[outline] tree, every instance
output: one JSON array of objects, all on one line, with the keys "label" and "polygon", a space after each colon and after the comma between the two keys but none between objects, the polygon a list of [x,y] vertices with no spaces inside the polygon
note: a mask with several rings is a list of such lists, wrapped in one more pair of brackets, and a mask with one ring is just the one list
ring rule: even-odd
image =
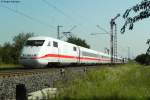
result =
[{"label": "tree", "polygon": [[34,35],[33,33],[29,33],[25,34],[26,33],[20,33],[20,34],[14,37],[13,39],[13,43],[12,44],[8,42],[4,43],[4,45],[2,46],[0,46],[0,63],[6,63],[7,64],[12,63],[17,64],[18,63],[18,59],[20,55],[21,51],[22,48],[26,40],[30,37]]},{"label": "tree", "polygon": [[7,43],[4,43],[3,47],[1,49],[1,57],[2,63],[6,63],[6,64],[10,63],[14,63],[15,61],[14,57],[13,59],[13,55],[14,51],[13,53],[13,48],[11,44],[9,42],[5,42]]},{"label": "tree", "polygon": [[71,36],[71,38],[70,36],[67,40],[67,42],[78,45],[79,46],[85,47],[86,48],[90,48],[90,47],[86,42],[86,41],[80,38]]},{"label": "tree", "polygon": [[148,55],[150,55],[150,40],[149,38],[146,43],[147,44],[149,45],[149,46],[146,53]]},{"label": "tree", "polygon": [[[150,17],[150,0],[143,0],[138,4],[137,4],[134,6],[126,10],[124,14],[123,13],[123,18],[126,20],[122,28],[121,29],[121,33],[124,33],[126,29],[126,28],[129,24],[129,30],[132,30],[134,26],[135,23],[142,20]],[[141,62],[142,63],[149,64],[150,62],[149,63],[150,59],[150,39],[148,39],[146,43],[147,45],[148,43],[149,47],[147,50],[146,54],[139,55],[136,60]],[[130,17],[132,16],[128,16],[132,14],[131,13],[133,13],[137,14],[137,15]]]},{"label": "tree", "polygon": [[[147,18],[149,18],[150,16],[150,1],[146,0],[142,0],[142,2],[141,2],[138,4],[137,4],[134,6],[126,10],[123,16],[124,19],[126,20],[124,25],[123,26],[121,30],[121,33],[124,33],[127,26],[129,25],[129,30],[132,30],[134,26],[134,23],[144,19]],[[134,17],[128,16],[132,13],[130,12],[137,13],[139,14],[134,16],[132,16]]]},{"label": "tree", "polygon": [[135,59],[135,61],[143,65],[150,65],[150,55],[144,54],[140,54],[142,55],[138,55]]}]

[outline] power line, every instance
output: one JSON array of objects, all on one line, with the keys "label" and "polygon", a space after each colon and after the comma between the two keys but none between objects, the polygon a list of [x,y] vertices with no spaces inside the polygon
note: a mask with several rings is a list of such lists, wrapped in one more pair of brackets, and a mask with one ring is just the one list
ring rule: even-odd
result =
[{"label": "power line", "polygon": [[97,25],[97,29],[98,28],[103,31],[106,33],[104,34],[110,34],[108,31],[101,27],[102,26]]},{"label": "power line", "polygon": [[[59,13],[67,18],[69,18],[67,19],[71,21],[70,22],[74,21],[75,22],[80,22],[69,15],[65,13],[65,12],[54,5],[47,0],[41,0],[50,7],[54,9]],[[78,23],[78,25],[81,25],[81,23]]]},{"label": "power line", "polygon": [[[72,22],[72,21],[77,22],[78,22],[78,25],[82,26],[82,24],[77,20],[76,20],[72,17],[67,14],[62,10],[53,4],[49,2],[51,1],[49,0],[40,0],[42,1],[47,5],[52,8],[56,10],[57,12],[66,17]],[[84,16],[80,17],[80,19],[85,19],[82,17]],[[110,32],[106,32],[106,30],[102,29],[104,31],[107,33],[108,33]],[[74,15],[74,11],[70,11],[73,12]],[[78,15],[77,13],[78,17],[80,16]],[[87,21],[86,20],[86,22],[87,22]],[[89,23],[88,22],[88,24],[89,24]]]},{"label": "power line", "polygon": [[69,31],[70,32],[76,28],[78,26],[74,25]]},{"label": "power line", "polygon": [[1,5],[0,7],[6,8],[7,9],[13,12],[25,17],[36,22],[38,22],[38,23],[48,27],[52,27],[50,28],[55,29],[55,27],[44,22],[40,20],[30,16],[20,11],[10,8],[6,6]]},{"label": "power line", "polygon": [[55,5],[52,4],[46,0],[41,0],[50,7],[54,8],[55,10],[64,16],[71,19],[72,21],[72,18],[63,11],[55,6]]}]

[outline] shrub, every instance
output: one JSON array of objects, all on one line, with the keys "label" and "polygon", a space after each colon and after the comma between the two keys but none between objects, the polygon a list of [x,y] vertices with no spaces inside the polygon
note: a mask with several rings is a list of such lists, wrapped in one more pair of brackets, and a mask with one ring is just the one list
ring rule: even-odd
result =
[{"label": "shrub", "polygon": [[150,55],[146,54],[140,54],[142,55],[138,55],[135,59],[135,61],[141,64],[146,65],[150,65]]}]

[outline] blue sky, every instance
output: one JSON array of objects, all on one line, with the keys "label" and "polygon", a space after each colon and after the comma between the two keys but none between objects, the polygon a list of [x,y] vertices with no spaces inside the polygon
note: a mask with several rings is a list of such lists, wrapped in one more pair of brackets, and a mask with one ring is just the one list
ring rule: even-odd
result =
[{"label": "blue sky", "polygon": [[[5,42],[12,42],[13,37],[17,35],[22,32],[26,33],[29,32],[33,32],[37,35],[41,35],[48,36],[56,38],[57,33],[57,29],[56,26],[58,25],[62,25],[61,31],[67,31],[73,27],[74,25],[78,26],[71,32],[75,35],[84,39],[90,44],[92,49],[100,51],[104,51],[104,48],[109,48],[109,44],[110,39],[109,35],[105,34],[95,35],[96,36],[89,35],[92,33],[103,33],[103,31],[97,28],[96,25],[98,25],[110,32],[110,27],[109,23],[111,18],[115,16],[119,13],[122,15],[125,11],[128,8],[133,6],[139,2],[141,2],[141,0],[46,0],[49,4],[48,6],[44,1],[44,0],[19,0],[22,2],[15,4],[10,3],[8,4],[0,2],[0,44],[3,44]],[[122,56],[127,56],[128,47],[130,47],[130,52],[131,56],[135,56],[137,55],[145,52],[148,46],[145,44],[147,39],[150,37],[149,27],[150,25],[150,19],[146,19],[142,21],[136,23],[133,31],[128,31],[128,29],[124,35],[120,34],[120,29],[124,23],[124,21],[122,17],[121,17],[116,20],[118,27],[118,54]],[[7,8],[1,6],[5,6],[22,13],[29,16],[31,18],[30,19],[24,16],[14,12]]]}]

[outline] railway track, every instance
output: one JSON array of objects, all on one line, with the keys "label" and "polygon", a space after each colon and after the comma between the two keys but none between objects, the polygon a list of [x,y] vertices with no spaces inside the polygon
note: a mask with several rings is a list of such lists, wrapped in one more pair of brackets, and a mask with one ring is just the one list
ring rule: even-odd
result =
[{"label": "railway track", "polygon": [[1,69],[0,73],[0,77],[4,77],[2,78],[9,77],[22,76],[30,75],[34,75],[47,73],[56,72],[60,69],[56,68],[55,69],[53,68],[50,69],[50,68],[47,69],[22,69],[10,70],[6,70],[2,71]]},{"label": "railway track", "polygon": [[[12,77],[19,76],[34,75],[48,73],[53,73],[54,72],[55,73],[60,72],[58,73],[63,73],[65,70],[65,72],[71,70],[75,70],[75,72],[78,71],[85,71],[97,68],[101,68],[101,65],[96,65],[94,66],[71,66],[67,67],[69,66],[65,67],[67,66],[59,67],[57,67],[53,68],[55,67],[50,68],[38,69],[17,69],[9,70],[11,69],[7,70],[1,70],[0,73],[0,77]],[[104,65],[102,66],[106,66],[108,65]]]},{"label": "railway track", "polygon": [[57,68],[59,67],[55,68],[51,68],[37,69],[17,69],[13,70],[15,69],[11,70],[1,70],[0,73],[0,77],[10,77],[21,76],[30,75],[41,74],[55,72],[59,72],[69,70],[74,70],[78,71],[85,70],[85,71],[90,68],[90,69],[93,68],[98,68],[98,66],[84,66],[76,67],[72,66],[74,67],[61,67]]}]

